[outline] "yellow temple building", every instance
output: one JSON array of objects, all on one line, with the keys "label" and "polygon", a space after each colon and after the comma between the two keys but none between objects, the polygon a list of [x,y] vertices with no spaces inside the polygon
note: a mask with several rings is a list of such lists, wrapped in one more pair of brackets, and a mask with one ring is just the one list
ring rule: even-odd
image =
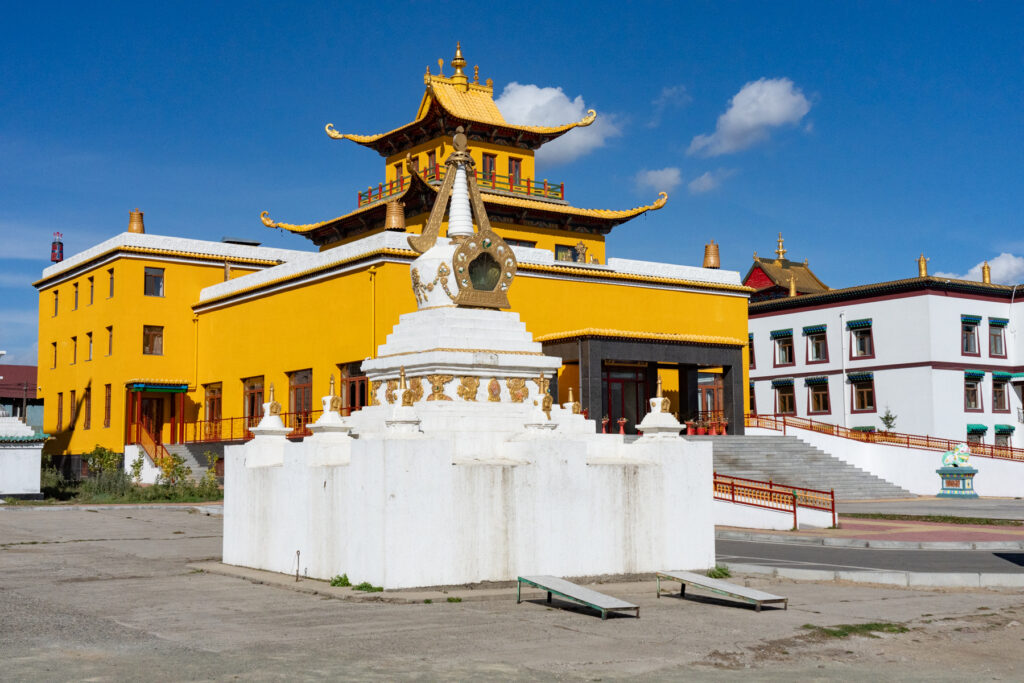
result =
[{"label": "yellow temple building", "polygon": [[[39,292],[39,382],[45,401],[45,430],[54,436],[46,450],[53,455],[82,454],[98,444],[117,450],[136,442],[153,453],[171,444],[244,440],[273,386],[297,438],[335,377],[347,412],[366,403],[367,387],[359,365],[374,355],[402,314],[416,310],[416,297],[409,289],[410,264],[417,254],[407,240],[423,230],[445,177],[455,129],[462,127],[468,139],[474,175],[493,228],[514,250],[518,265],[517,287],[509,293],[509,304],[548,354],[564,359],[551,390],[559,402],[578,401],[588,417],[630,433],[645,415],[659,376],[681,420],[716,417],[733,433],[742,433],[746,390],[747,304],[751,290],[735,271],[615,258],[605,251],[610,230],[667,202],[665,192],[649,205],[620,210],[578,208],[566,202],[564,185],[538,177],[534,153],[544,144],[596,119],[595,111],[579,121],[550,126],[521,126],[507,122],[494,102],[492,81],[480,83],[477,67],[469,78],[458,47],[448,75],[425,73],[423,96],[413,121],[382,134],[343,134],[327,123],[327,136],[373,149],[385,159],[384,179],[357,190],[353,209],[312,224],[287,224],[264,209],[261,223],[306,237],[319,251],[272,249],[240,241],[216,242],[146,234],[140,213],[132,213],[129,230],[47,269],[35,284]],[[449,287],[447,279],[416,284],[417,288]]]}]

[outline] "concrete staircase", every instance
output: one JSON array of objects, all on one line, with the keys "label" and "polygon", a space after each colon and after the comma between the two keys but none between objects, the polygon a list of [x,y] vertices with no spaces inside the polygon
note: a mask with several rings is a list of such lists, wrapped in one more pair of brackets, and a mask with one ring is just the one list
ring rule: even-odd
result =
[{"label": "concrete staircase", "polygon": [[201,481],[208,468],[207,464],[206,451],[210,451],[223,458],[224,443],[196,443],[194,444],[163,444],[169,453],[183,457],[186,465],[191,468],[191,480],[197,482]]},{"label": "concrete staircase", "polygon": [[715,471],[721,474],[828,491],[834,488],[836,500],[858,500],[915,497],[910,492],[845,462],[810,445],[793,436],[686,436],[689,441],[707,441],[712,443]]}]

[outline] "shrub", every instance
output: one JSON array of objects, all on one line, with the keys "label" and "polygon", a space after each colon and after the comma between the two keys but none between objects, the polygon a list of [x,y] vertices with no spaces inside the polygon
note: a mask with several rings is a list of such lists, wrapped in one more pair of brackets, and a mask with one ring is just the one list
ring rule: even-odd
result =
[{"label": "shrub", "polygon": [[330,586],[335,587],[347,587],[351,586],[350,581],[346,574],[343,574],[334,576],[330,580]]},{"label": "shrub", "polygon": [[731,577],[731,572],[726,565],[716,565],[715,567],[708,570],[705,574],[710,578],[719,579]]},{"label": "shrub", "polygon": [[374,586],[368,582],[365,581],[355,586],[353,586],[353,590],[368,592],[382,592],[383,588],[378,586]]},{"label": "shrub", "polygon": [[173,487],[185,483],[192,472],[190,467],[185,464],[185,460],[180,456],[169,452],[168,454],[160,458],[157,463],[160,470],[158,478],[158,483]]},{"label": "shrub", "polygon": [[133,482],[137,484],[141,482],[141,475],[144,465],[144,456],[140,449],[136,458],[132,462],[130,466],[130,475]]},{"label": "shrub", "polygon": [[123,455],[101,446],[97,444],[91,452],[86,455],[86,459],[90,472],[108,472],[121,469],[121,465],[123,461]]}]

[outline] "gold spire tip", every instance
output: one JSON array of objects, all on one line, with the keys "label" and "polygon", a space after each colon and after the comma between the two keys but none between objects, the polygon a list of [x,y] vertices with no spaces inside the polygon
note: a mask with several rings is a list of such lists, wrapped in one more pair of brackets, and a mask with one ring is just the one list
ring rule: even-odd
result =
[{"label": "gold spire tip", "polygon": [[779,260],[783,259],[787,251],[784,247],[784,240],[781,232],[779,232],[777,242],[778,246],[775,252]]}]

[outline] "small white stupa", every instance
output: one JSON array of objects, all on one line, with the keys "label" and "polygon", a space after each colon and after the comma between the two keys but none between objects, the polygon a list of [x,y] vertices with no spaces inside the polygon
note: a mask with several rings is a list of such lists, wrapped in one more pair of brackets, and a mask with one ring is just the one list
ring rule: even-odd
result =
[{"label": "small white stupa", "polygon": [[[491,228],[474,176],[462,128],[455,135],[444,181],[423,232],[408,239],[418,254],[409,271],[419,310],[403,315],[374,358],[361,365],[370,382],[370,405],[344,418],[338,415],[333,386],[324,400],[325,412],[302,442],[288,442],[269,406],[254,439],[244,446],[226,446],[223,559],[226,563],[326,579],[339,573],[389,589],[511,580],[525,573],[573,577],[643,572],[661,569],[705,569],[715,565],[711,444],[681,440],[679,423],[664,411],[640,424],[644,437],[628,445],[620,435],[597,434],[594,421],[584,419],[574,399],[558,407],[548,387],[562,360],[546,355],[509,306],[508,295],[518,265],[511,247]],[[447,209],[450,218],[447,236],[438,235]]]},{"label": "small white stupa", "polygon": [[[0,498],[38,499],[42,497],[40,486],[41,464],[41,450],[49,435],[38,433],[19,418],[10,415],[0,407]],[[6,351],[0,351],[0,357],[6,355]],[[0,364],[0,374],[4,366]]]}]

